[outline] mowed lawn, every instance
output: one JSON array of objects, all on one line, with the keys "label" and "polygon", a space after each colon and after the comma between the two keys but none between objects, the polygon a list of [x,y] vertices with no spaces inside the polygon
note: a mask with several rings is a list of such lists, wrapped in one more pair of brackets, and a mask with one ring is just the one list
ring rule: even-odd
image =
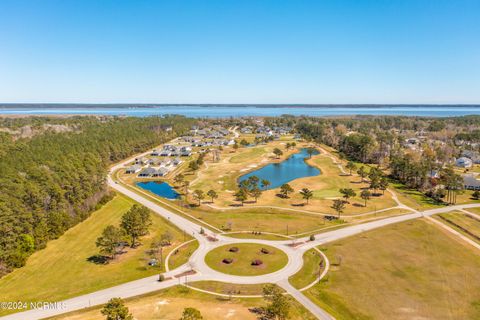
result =
[{"label": "mowed lawn", "polygon": [[[270,246],[251,243],[239,243],[219,247],[209,251],[205,257],[205,261],[209,267],[218,271],[228,274],[243,276],[255,276],[274,272],[284,267],[288,261],[287,255],[282,251],[276,248]],[[253,266],[252,261],[260,259],[261,265]],[[228,264],[223,262],[224,259],[231,259],[232,263]],[[239,250],[236,252],[231,252],[232,247]],[[265,248],[265,252],[260,251]]]},{"label": "mowed lawn", "polygon": [[164,250],[165,255],[178,244],[183,241],[183,233],[168,223],[157,215],[152,213],[153,224],[150,229],[150,235],[141,238],[142,245],[134,249],[127,248],[127,253],[122,254],[114,261],[106,265],[96,264],[86,260],[99,252],[94,242],[108,224],[119,225],[121,217],[135,202],[121,195],[117,195],[114,199],[109,202],[83,222],[72,228],[59,238],[48,243],[46,248],[35,253],[29,258],[25,266],[0,279],[0,301],[56,301],[91,292],[126,282],[159,273],[164,267],[149,267],[147,264],[150,259],[146,252],[149,248],[153,238],[158,236],[168,230],[172,234],[174,239],[173,244]]},{"label": "mowed lawn", "polygon": [[455,239],[443,230],[423,220],[416,220],[386,227],[333,243],[322,248],[333,264],[327,276],[321,282],[305,292],[307,296],[333,314],[338,319],[480,319],[480,252],[473,248]]},{"label": "mowed lawn", "polygon": [[[288,279],[291,285],[298,289],[302,289],[315,281],[323,271],[325,267],[325,263],[323,257],[314,249],[310,249],[304,253],[303,258],[303,265],[301,269],[295,274]],[[324,263],[321,265],[322,261]]]},{"label": "mowed lawn", "polygon": [[475,241],[480,243],[480,240],[476,237],[480,237],[480,220],[474,217],[459,211],[453,211],[432,216],[439,221],[447,225]]},{"label": "mowed lawn", "polygon": [[[257,315],[248,310],[249,308],[265,306],[265,301],[261,298],[255,298],[241,299],[235,298],[231,299],[219,297],[199,292],[183,287],[177,287],[179,286],[142,296],[133,298],[127,300],[126,304],[135,319],[148,320],[179,320],[185,307],[192,307],[198,309],[201,313],[204,319],[253,320],[258,319]],[[106,318],[100,313],[101,307],[96,307],[91,309],[79,311],[69,314],[52,318],[58,320],[102,320]],[[290,305],[289,320],[312,320],[316,319],[297,302],[292,299]]]}]

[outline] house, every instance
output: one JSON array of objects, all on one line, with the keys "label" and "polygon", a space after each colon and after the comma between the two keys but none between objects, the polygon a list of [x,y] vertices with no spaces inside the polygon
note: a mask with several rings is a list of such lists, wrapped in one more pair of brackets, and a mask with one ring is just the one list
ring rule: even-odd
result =
[{"label": "house", "polygon": [[141,165],[145,165],[147,163],[147,159],[142,157],[140,158],[135,158],[134,164]]},{"label": "house", "polygon": [[138,175],[138,177],[150,177],[154,176],[157,172],[158,171],[151,167],[146,167],[148,168],[144,168]]},{"label": "house", "polygon": [[463,179],[464,187],[465,189],[474,190],[480,190],[480,180],[477,179],[476,175],[470,174],[465,174],[467,175],[463,175]]},{"label": "house", "polygon": [[185,146],[181,148],[180,149],[180,154],[178,155],[183,156],[190,156],[191,154],[191,148],[189,147],[185,147]]},{"label": "house", "polygon": [[470,159],[466,157],[459,157],[455,162],[455,164],[457,167],[468,168],[472,167],[473,163],[474,162]]},{"label": "house", "polygon": [[247,126],[248,127],[242,127],[240,130],[241,133],[246,134],[250,134],[254,131],[253,130],[251,127]]},{"label": "house", "polygon": [[140,171],[141,170],[141,166],[136,164],[131,166],[126,169],[126,174],[134,174]]},{"label": "house", "polygon": [[154,159],[149,159],[148,161],[147,159],[147,164],[150,165],[154,165],[158,162]]},{"label": "house", "polygon": [[427,173],[427,177],[432,179],[436,179],[440,178],[440,175],[438,170],[432,170]]},{"label": "house", "polygon": [[164,175],[168,174],[169,170],[163,167],[161,167],[157,170],[156,170],[155,174],[152,176],[156,177],[160,176],[161,177],[166,176]]},{"label": "house", "polygon": [[478,152],[470,150],[464,150],[461,155],[464,157],[471,159],[473,163],[478,164],[480,164],[480,155]]},{"label": "house", "polygon": [[169,159],[164,159],[160,164],[161,168],[162,166],[165,167],[169,166],[169,165],[173,162]]},{"label": "house", "polygon": [[173,161],[173,165],[176,166],[177,166],[183,162],[180,158],[175,158]]},{"label": "house", "polygon": [[160,156],[160,152],[155,149],[154,149],[151,154],[151,156]]}]

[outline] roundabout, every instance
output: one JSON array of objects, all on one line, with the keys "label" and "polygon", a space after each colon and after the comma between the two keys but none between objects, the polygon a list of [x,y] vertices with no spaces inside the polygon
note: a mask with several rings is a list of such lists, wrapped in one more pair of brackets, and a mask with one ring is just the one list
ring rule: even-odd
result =
[{"label": "roundabout", "polygon": [[230,275],[241,276],[257,276],[275,272],[285,267],[288,262],[288,257],[285,252],[277,248],[267,245],[255,243],[244,243],[243,242],[220,246],[208,252],[205,257],[205,262],[207,266],[216,271]]}]

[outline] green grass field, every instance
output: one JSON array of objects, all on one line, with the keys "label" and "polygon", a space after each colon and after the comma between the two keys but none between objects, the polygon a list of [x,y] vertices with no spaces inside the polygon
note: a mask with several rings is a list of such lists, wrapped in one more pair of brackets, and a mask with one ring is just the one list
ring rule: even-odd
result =
[{"label": "green grass field", "polygon": [[171,270],[180,266],[184,264],[188,261],[189,258],[198,247],[199,245],[198,241],[195,240],[179,248],[177,253],[174,252],[170,257],[168,263],[169,263],[169,267]]},{"label": "green grass field", "polygon": [[441,229],[423,220],[417,220],[390,226],[338,241],[321,248],[327,255],[332,265],[328,274],[321,282],[305,292],[308,297],[339,319],[480,319],[480,253],[469,246],[457,241]]},{"label": "green grass field", "polygon": [[321,263],[323,259],[321,255],[314,249],[310,249],[304,253],[303,258],[304,265],[299,272],[289,278],[289,281],[291,285],[298,289],[302,289],[316,280],[324,269],[324,266],[320,267],[320,263]]},{"label": "green grass field", "polygon": [[172,234],[174,239],[172,245],[164,248],[164,254],[168,253],[171,249],[183,240],[183,233],[168,223],[157,215],[152,214],[153,225],[151,226],[149,235],[141,238],[142,245],[134,249],[129,249],[107,265],[97,264],[86,260],[90,257],[98,254],[98,249],[95,244],[95,240],[106,226],[111,224],[118,225],[121,217],[135,202],[121,195],[117,195],[114,199],[95,212],[87,219],[69,230],[57,240],[50,241],[46,248],[35,253],[28,259],[26,266],[20,268],[0,279],[0,301],[57,301],[109,287],[140,278],[156,274],[162,271],[164,267],[150,267],[146,264],[150,258],[146,253],[152,240],[167,230]]},{"label": "green grass field", "polygon": [[239,239],[253,239],[274,240],[286,240],[290,239],[290,237],[283,235],[272,234],[264,233],[259,234],[257,233],[255,234],[251,232],[247,232],[245,233],[233,233],[223,234],[226,236]]},{"label": "green grass field", "polygon": [[[437,215],[432,216],[439,221],[451,227],[476,242],[480,242],[476,237],[480,237],[480,221],[462,212],[458,211],[454,211],[450,212],[444,213]],[[466,233],[464,229],[469,230]]]},{"label": "green grass field", "polygon": [[[228,274],[244,276],[255,276],[270,273],[278,270],[285,266],[288,261],[287,255],[282,251],[270,246],[248,243],[240,243],[238,244],[221,246],[207,253],[205,260],[208,266],[215,270]],[[251,265],[251,263],[254,259],[258,259],[262,261],[262,264],[258,266]],[[229,264],[224,263],[222,260],[231,258],[233,262]],[[228,251],[233,247],[239,248],[238,252],[232,252]],[[268,250],[267,254],[261,252],[262,247]]]}]

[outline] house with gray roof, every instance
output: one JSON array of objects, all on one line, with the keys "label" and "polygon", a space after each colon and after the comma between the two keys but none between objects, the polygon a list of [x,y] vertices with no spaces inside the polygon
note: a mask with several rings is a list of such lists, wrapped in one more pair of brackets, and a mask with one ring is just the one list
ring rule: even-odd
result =
[{"label": "house with gray roof", "polygon": [[138,175],[140,177],[153,177],[156,173],[157,175],[157,170],[151,167],[146,167],[148,168],[144,168]]},{"label": "house with gray roof", "polygon": [[480,180],[478,180],[476,175],[470,174],[465,174],[467,175],[463,175],[463,178],[464,188],[470,190],[480,190]]}]

